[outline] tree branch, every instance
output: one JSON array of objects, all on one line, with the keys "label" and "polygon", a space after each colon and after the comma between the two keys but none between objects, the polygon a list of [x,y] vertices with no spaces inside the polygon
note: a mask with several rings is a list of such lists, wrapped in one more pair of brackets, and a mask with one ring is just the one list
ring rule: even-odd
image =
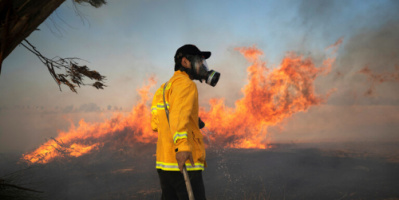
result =
[{"label": "tree branch", "polygon": [[[91,70],[86,66],[79,66],[76,60],[83,60],[75,57],[62,58],[57,56],[52,59],[47,58],[38,51],[35,46],[31,44],[26,38],[21,44],[25,48],[37,56],[42,63],[46,66],[50,74],[53,78],[59,87],[61,92],[61,83],[69,87],[71,91],[77,93],[76,86],[80,87],[82,85],[90,85],[98,89],[103,89],[107,86],[102,83],[106,78],[95,70]],[[91,80],[95,80],[95,82],[91,84],[84,83],[84,76]],[[62,67],[65,71],[65,73],[56,73],[55,69],[61,69]]]}]

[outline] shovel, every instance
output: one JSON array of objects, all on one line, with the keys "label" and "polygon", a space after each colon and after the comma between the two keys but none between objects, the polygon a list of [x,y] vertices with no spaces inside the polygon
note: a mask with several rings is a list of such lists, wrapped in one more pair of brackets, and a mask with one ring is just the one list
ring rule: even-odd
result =
[{"label": "shovel", "polygon": [[189,200],[195,200],[193,193],[192,187],[191,186],[190,179],[188,175],[188,173],[186,169],[186,166],[184,166],[183,170],[183,174],[185,181],[186,186],[189,198]]}]

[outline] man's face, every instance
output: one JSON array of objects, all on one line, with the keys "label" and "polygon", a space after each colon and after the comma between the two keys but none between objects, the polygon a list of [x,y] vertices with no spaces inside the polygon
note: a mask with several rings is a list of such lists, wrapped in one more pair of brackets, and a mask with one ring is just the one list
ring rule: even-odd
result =
[{"label": "man's face", "polygon": [[182,66],[186,68],[190,69],[194,68],[197,74],[198,73],[200,68],[203,64],[205,59],[199,56],[186,56],[188,57],[183,57],[182,62]]},{"label": "man's face", "polygon": [[202,66],[204,62],[204,59],[200,58],[198,58],[194,60],[191,66],[194,67],[196,73],[199,74],[200,74],[200,71]]}]

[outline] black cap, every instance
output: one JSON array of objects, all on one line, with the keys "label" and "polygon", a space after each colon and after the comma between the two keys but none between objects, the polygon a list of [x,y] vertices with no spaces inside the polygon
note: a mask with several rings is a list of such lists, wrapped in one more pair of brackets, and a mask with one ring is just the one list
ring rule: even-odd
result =
[{"label": "black cap", "polygon": [[189,44],[187,44],[181,47],[177,50],[175,55],[175,59],[180,58],[186,55],[198,55],[202,56],[206,59],[207,59],[211,56],[211,52],[207,51],[200,51],[195,45]]}]

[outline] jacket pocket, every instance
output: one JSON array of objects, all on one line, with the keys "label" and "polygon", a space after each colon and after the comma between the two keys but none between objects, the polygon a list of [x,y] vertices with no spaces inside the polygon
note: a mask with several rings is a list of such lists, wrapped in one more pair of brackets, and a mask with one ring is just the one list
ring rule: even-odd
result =
[{"label": "jacket pocket", "polygon": [[194,143],[194,149],[195,151],[193,157],[194,155],[194,163],[197,160],[202,163],[206,162],[205,161],[205,149],[204,144],[202,138],[203,137],[197,137],[193,131],[194,137],[193,139]]}]

